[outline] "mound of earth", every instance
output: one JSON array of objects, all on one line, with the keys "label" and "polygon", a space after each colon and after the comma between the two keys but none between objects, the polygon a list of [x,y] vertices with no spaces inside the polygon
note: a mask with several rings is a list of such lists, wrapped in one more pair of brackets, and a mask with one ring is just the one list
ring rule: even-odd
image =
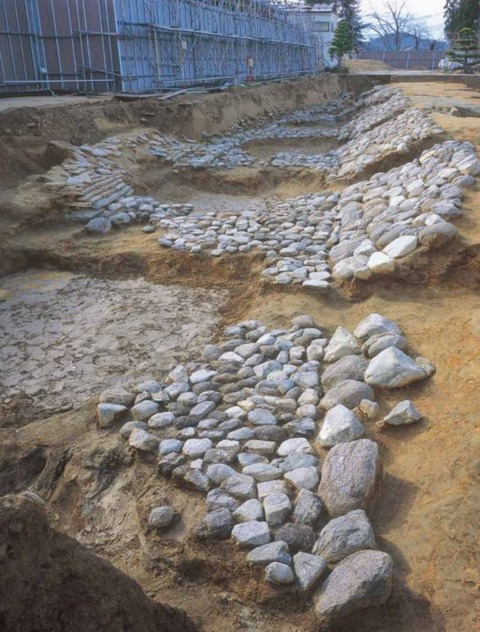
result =
[{"label": "mound of earth", "polygon": [[103,632],[107,631],[124,632],[135,630],[146,632],[194,632],[196,628],[182,611],[151,601],[135,581],[86,549],[73,539],[52,529],[40,504],[24,496],[11,496],[0,499],[0,560],[2,571],[0,578],[0,629],[4,632]]}]

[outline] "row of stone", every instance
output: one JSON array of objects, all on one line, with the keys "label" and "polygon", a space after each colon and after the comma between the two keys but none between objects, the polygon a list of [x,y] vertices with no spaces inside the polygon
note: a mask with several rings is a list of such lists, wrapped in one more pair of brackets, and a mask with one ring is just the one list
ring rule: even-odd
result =
[{"label": "row of stone", "polygon": [[[402,350],[407,344],[397,324],[375,313],[360,323],[353,334],[340,326],[329,341],[308,315],[295,318],[291,329],[268,331],[259,321],[248,321],[226,328],[222,343],[206,346],[202,360],[172,370],[163,384],[152,380],[137,386],[137,395],[116,389],[102,393],[98,420],[106,426],[130,411],[133,419],[122,426],[120,432],[136,450],[159,453],[159,469],[177,483],[207,494],[207,516],[196,532],[199,538],[233,538],[241,548],[252,549],[248,562],[265,566],[267,580],[276,585],[294,582],[305,591],[323,578],[328,565],[344,560],[321,586],[317,601],[321,614],[329,613],[332,579],[349,571],[353,555],[375,546],[373,532],[364,512],[373,493],[378,469],[378,449],[375,443],[362,437],[365,429],[358,416],[375,417],[378,411],[372,386],[395,388],[429,377],[434,369],[423,359],[412,360]],[[392,416],[409,424],[420,417],[411,405]],[[373,571],[367,560],[386,559],[368,556],[354,559],[365,561],[366,576]],[[321,409],[327,411],[317,437],[317,422]],[[325,447],[332,447],[321,465],[319,455]],[[348,599],[350,605],[357,597],[358,585]],[[325,509],[332,520],[326,522]],[[322,371],[323,361],[330,366]],[[388,583],[391,572],[383,578]]]}]

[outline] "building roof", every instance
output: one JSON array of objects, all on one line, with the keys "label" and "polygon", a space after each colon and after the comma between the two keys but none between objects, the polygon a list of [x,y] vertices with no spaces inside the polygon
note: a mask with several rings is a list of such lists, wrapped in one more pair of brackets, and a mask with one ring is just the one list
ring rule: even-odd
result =
[{"label": "building roof", "polygon": [[326,3],[318,3],[313,5],[307,4],[302,0],[297,0],[296,2],[292,2],[287,8],[287,10],[292,11],[306,13],[333,13],[333,5]]}]

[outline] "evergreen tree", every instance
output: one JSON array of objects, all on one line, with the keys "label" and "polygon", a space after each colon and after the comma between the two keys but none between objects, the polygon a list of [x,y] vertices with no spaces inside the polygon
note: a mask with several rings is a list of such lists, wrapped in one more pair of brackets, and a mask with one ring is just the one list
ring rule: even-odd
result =
[{"label": "evergreen tree", "polygon": [[337,25],[329,52],[330,56],[337,59],[339,63],[340,63],[343,56],[353,50],[352,30],[349,24],[346,20],[340,20]]},{"label": "evergreen tree", "polygon": [[360,0],[335,0],[332,4],[333,11],[335,12],[344,20],[349,24],[351,30],[351,34],[353,45],[353,50],[358,50],[358,49],[364,41],[363,34],[364,24],[363,26],[360,14]]},{"label": "evergreen tree", "polygon": [[452,50],[448,51],[447,55],[450,60],[457,62],[462,63],[464,72],[469,72],[471,67],[476,64],[480,63],[480,54],[478,47],[476,31],[470,28],[463,28],[456,34],[455,41]]},{"label": "evergreen tree", "polygon": [[456,33],[466,28],[473,29],[475,26],[475,21],[480,18],[480,0],[446,0],[444,8],[444,12],[445,30],[447,34]]}]

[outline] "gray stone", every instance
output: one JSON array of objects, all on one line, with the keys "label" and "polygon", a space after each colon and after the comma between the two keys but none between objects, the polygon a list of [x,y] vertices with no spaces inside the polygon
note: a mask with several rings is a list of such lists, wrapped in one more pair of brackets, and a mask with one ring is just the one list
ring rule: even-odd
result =
[{"label": "gray stone", "polygon": [[87,224],[86,227],[87,232],[97,234],[105,234],[111,230],[112,225],[109,219],[104,217],[99,217],[91,219]]},{"label": "gray stone", "polygon": [[275,537],[275,541],[285,541],[287,544],[292,555],[299,551],[310,552],[315,542],[315,534],[313,530],[309,525],[289,523],[277,530]]},{"label": "gray stone", "polygon": [[322,513],[323,508],[322,503],[317,494],[303,488],[299,493],[295,502],[293,516],[293,522],[300,524],[305,524],[313,528],[316,528]]},{"label": "gray stone", "polygon": [[231,467],[225,464],[218,463],[220,464],[213,464],[209,465],[206,471],[206,476],[216,484],[220,484],[224,480],[229,477],[236,474],[236,471]]},{"label": "gray stone", "polygon": [[311,491],[317,487],[319,480],[318,472],[316,467],[312,466],[306,467],[298,468],[289,472],[285,473],[284,478],[289,483],[297,490],[307,489]]},{"label": "gray stone", "polygon": [[403,350],[407,347],[406,339],[402,335],[391,333],[384,334],[380,334],[370,337],[365,343],[363,349],[364,352],[368,357],[373,358],[381,352],[390,347],[396,347]]},{"label": "gray stone", "polygon": [[276,443],[272,441],[266,441],[254,439],[246,442],[244,446],[244,450],[255,454],[264,455],[269,455],[273,454],[276,448]]},{"label": "gray stone", "polygon": [[213,447],[213,444],[211,440],[207,438],[208,439],[189,439],[184,443],[182,452],[187,456],[194,459],[203,456],[209,449]]},{"label": "gray stone", "polygon": [[346,355],[330,366],[326,368],[322,375],[321,382],[324,389],[328,389],[340,382],[347,380],[363,381],[364,374],[368,366],[368,361],[359,355]]},{"label": "gray stone", "polygon": [[259,500],[255,499],[249,499],[240,505],[233,513],[233,517],[239,522],[246,522],[255,520],[260,521],[264,521],[264,516],[263,505]]},{"label": "gray stone", "polygon": [[313,550],[314,553],[321,556],[329,563],[335,563],[358,551],[376,548],[375,539],[372,526],[367,516],[362,509],[352,511],[347,514],[331,520],[327,524],[322,530]]},{"label": "gray stone", "polygon": [[144,422],[128,421],[120,428],[119,432],[123,439],[128,439],[135,428],[136,429],[140,429],[146,431],[148,430],[148,426]]},{"label": "gray stone", "polygon": [[293,566],[297,587],[302,591],[307,591],[314,586],[327,570],[327,562],[322,557],[303,552],[298,552],[293,558]]},{"label": "gray stone", "polygon": [[276,425],[277,422],[273,414],[268,410],[260,408],[257,408],[248,413],[248,420],[251,424],[255,426],[259,426]]},{"label": "gray stone", "polygon": [[239,508],[241,502],[221,490],[217,488],[209,491],[206,497],[207,511],[212,511],[219,508],[224,507],[228,508],[232,512]]},{"label": "gray stone", "polygon": [[99,427],[104,428],[108,427],[118,420],[122,418],[128,410],[126,406],[118,404],[102,403],[97,406],[97,418]]},{"label": "gray stone", "polygon": [[263,505],[265,513],[265,519],[270,527],[277,527],[283,525],[286,521],[292,509],[290,500],[286,494],[282,493],[275,493],[266,496],[263,500]]},{"label": "gray stone", "polygon": [[293,572],[289,565],[278,562],[271,562],[266,568],[265,572],[267,581],[274,585],[282,585],[291,584],[294,580]]},{"label": "gray stone", "polygon": [[365,399],[360,402],[358,407],[361,412],[369,419],[373,419],[377,416],[379,411],[379,407],[378,403],[370,400]]},{"label": "gray stone", "polygon": [[314,452],[314,451],[308,440],[305,438],[301,437],[299,438],[295,438],[289,439],[283,442],[279,447],[277,451],[279,456],[288,456],[295,453],[305,453],[310,454]]},{"label": "gray stone", "polygon": [[321,618],[329,620],[341,618],[356,610],[383,604],[389,598],[391,591],[393,564],[392,558],[386,553],[378,551],[362,551],[353,554],[342,561],[333,571],[314,595],[314,605],[315,611]]},{"label": "gray stone", "polygon": [[317,456],[313,454],[309,454],[302,452],[296,452],[291,454],[279,463],[279,468],[284,472],[288,472],[302,467],[317,466],[319,461]]},{"label": "gray stone", "polygon": [[162,413],[158,413],[149,418],[148,423],[148,427],[153,428],[165,428],[173,425],[175,419],[175,415],[170,412],[164,412]]},{"label": "gray stone", "polygon": [[182,452],[183,442],[177,439],[165,439],[160,442],[159,447],[159,453],[161,456],[165,456],[171,453],[177,453]]},{"label": "gray stone", "polygon": [[256,495],[256,488],[255,481],[252,477],[237,473],[223,480],[220,486],[222,490],[235,497],[242,499],[254,498]]},{"label": "gray stone", "polygon": [[427,226],[420,231],[419,238],[421,245],[426,247],[429,249],[436,249],[442,247],[451,241],[458,233],[457,228],[448,222],[440,222],[429,226]]},{"label": "gray stone", "polygon": [[353,412],[341,404],[330,409],[326,414],[319,434],[317,440],[321,447],[330,447],[339,443],[351,441],[358,439],[364,435],[364,428]]},{"label": "gray stone", "polygon": [[252,521],[241,523],[235,526],[232,531],[232,537],[236,542],[240,548],[252,548],[261,546],[268,543],[270,540],[270,531],[267,522]]},{"label": "gray stone", "polygon": [[277,479],[282,477],[284,473],[280,469],[273,466],[267,463],[254,463],[256,464],[249,465],[244,468],[242,473],[248,476],[253,477],[256,481],[263,482]]},{"label": "gray stone", "polygon": [[151,451],[153,452],[157,450],[159,442],[158,438],[151,434],[141,429],[134,429],[130,435],[129,440],[129,445],[139,450],[144,451]]},{"label": "gray stone", "polygon": [[383,419],[384,423],[397,426],[410,424],[420,420],[422,416],[420,412],[416,408],[411,400],[405,400],[396,405],[388,415]]},{"label": "gray stone", "polygon": [[363,399],[375,399],[374,390],[368,385],[363,382],[352,380],[345,380],[334,385],[325,395],[321,400],[320,405],[323,409],[328,410],[340,404],[350,409],[357,407]]},{"label": "gray stone", "polygon": [[279,562],[287,565],[291,563],[291,557],[289,553],[288,547],[285,542],[277,541],[279,542],[272,542],[256,548],[250,551],[247,556],[247,562],[253,566],[265,566],[273,562]]},{"label": "gray stone", "polygon": [[191,419],[196,420],[200,420],[207,416],[208,414],[214,410],[216,406],[214,402],[209,401],[205,401],[198,404],[192,408],[189,415]]},{"label": "gray stone", "polygon": [[132,415],[134,419],[140,421],[144,421],[148,420],[152,416],[159,412],[159,404],[150,400],[145,400],[132,407],[131,411]]},{"label": "gray stone", "polygon": [[189,468],[188,466],[182,466],[175,469],[172,473],[172,478],[176,484],[201,492],[206,493],[210,486],[210,480],[198,469]]},{"label": "gray stone", "polygon": [[379,467],[378,448],[377,444],[367,439],[361,439],[356,441],[338,444],[330,450],[323,464],[321,478],[318,493],[332,518],[344,514],[355,509],[365,509],[374,491],[376,479]]},{"label": "gray stone", "polygon": [[284,494],[289,495],[292,491],[284,480],[271,480],[273,481],[260,482],[257,486],[257,493],[259,500],[263,500],[267,496],[271,494]]},{"label": "gray stone", "polygon": [[[426,379],[426,372],[401,350],[394,347],[390,347],[380,353],[374,358],[370,362],[365,375],[365,381],[370,385],[385,388],[400,388],[415,382]],[[370,397],[364,397],[368,399],[373,399]]]},{"label": "gray stone", "polygon": [[355,337],[345,328],[340,326],[338,327],[325,350],[324,358],[326,362],[335,362],[342,358],[342,357],[354,354],[360,354],[361,349]]},{"label": "gray stone", "polygon": [[166,529],[170,527],[178,516],[172,507],[167,505],[168,506],[163,506],[157,507],[151,510],[148,519],[148,525],[153,528],[160,529]]},{"label": "gray stone", "polygon": [[375,335],[387,333],[391,333],[402,334],[402,332],[398,325],[393,321],[388,319],[381,315],[373,312],[358,324],[354,332],[355,337],[362,341],[364,341]]},{"label": "gray stone", "polygon": [[[229,538],[234,525],[232,515],[229,509],[225,507],[221,507],[210,512],[206,516],[204,522],[207,536],[214,539],[224,539]],[[201,536],[202,532],[201,530],[197,534]]]}]

